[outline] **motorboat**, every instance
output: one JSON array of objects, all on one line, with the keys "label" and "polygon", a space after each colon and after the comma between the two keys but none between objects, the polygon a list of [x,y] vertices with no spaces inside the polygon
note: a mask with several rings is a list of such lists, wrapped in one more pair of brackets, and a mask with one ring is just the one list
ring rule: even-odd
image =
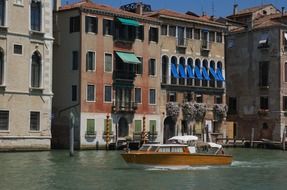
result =
[{"label": "motorboat", "polygon": [[233,157],[231,155],[225,154],[222,145],[210,142],[206,143],[200,142],[196,136],[188,135],[190,136],[176,136],[169,139],[170,144],[143,144],[139,150],[135,151],[127,151],[121,154],[123,158],[127,163],[136,164],[150,165],[169,166],[191,166],[214,165],[231,165]]}]

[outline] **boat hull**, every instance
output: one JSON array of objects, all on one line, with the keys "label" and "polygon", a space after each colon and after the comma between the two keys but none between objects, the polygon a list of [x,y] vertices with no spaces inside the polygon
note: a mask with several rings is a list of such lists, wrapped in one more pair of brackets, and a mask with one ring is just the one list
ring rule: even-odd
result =
[{"label": "boat hull", "polygon": [[128,163],[135,164],[154,165],[169,166],[192,166],[213,165],[230,165],[232,161],[232,156],[230,155],[218,155],[196,154],[187,154],[177,153],[173,154],[167,153],[147,153],[130,152],[128,153],[123,153],[122,156],[124,160]]}]

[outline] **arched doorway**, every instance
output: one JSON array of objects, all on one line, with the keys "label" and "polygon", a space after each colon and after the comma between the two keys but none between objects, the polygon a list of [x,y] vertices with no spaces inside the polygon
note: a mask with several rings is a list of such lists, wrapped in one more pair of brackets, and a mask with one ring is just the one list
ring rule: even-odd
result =
[{"label": "arched doorway", "polygon": [[176,124],[175,120],[171,117],[167,117],[164,121],[164,136],[163,134],[164,139],[163,140],[164,144],[167,143],[167,140],[172,137],[175,136],[176,132]]},{"label": "arched doorway", "polygon": [[125,137],[129,135],[129,128],[127,120],[123,117],[119,120],[119,126],[118,137]]}]

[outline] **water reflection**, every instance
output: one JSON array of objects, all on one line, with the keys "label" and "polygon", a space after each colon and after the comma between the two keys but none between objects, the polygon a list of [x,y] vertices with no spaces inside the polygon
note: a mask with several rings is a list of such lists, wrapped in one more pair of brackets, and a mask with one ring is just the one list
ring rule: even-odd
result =
[{"label": "water reflection", "polygon": [[287,152],[268,150],[246,149],[227,149],[228,152],[234,156],[234,160],[231,166],[176,167],[136,167],[128,165],[121,159],[119,152],[95,151],[86,151],[76,152],[74,157],[70,158],[67,151],[36,152],[28,153],[0,153],[0,189],[11,190],[17,189],[40,190],[52,190],[59,189],[63,190],[82,189],[98,189],[103,190],[122,189],[126,190],[133,189],[165,189],[231,189],[235,190],[244,189],[259,189],[263,190],[268,189],[285,190],[287,175],[286,169],[287,163]]}]

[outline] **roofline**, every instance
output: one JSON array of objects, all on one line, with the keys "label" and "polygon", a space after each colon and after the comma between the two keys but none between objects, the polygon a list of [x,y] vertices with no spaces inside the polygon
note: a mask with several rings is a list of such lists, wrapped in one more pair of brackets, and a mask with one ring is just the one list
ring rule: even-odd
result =
[{"label": "roofline", "polygon": [[172,16],[168,16],[163,14],[159,14],[159,18],[166,18],[175,20],[179,20],[187,22],[191,22],[199,24],[203,24],[216,27],[221,28],[227,29],[225,28],[227,27],[223,24],[219,23],[215,23],[207,22],[203,20],[202,21],[198,21],[194,19],[189,19],[191,20],[182,18]]},{"label": "roofline", "polygon": [[[228,33],[231,34],[239,34],[246,33],[252,31],[256,31],[254,32],[262,30],[269,29],[279,28],[279,29],[283,27],[287,29],[287,25],[277,24],[279,25],[273,25],[265,27],[257,28],[250,30],[237,31],[233,32],[232,31]],[[227,35],[228,37],[228,34]]]}]

